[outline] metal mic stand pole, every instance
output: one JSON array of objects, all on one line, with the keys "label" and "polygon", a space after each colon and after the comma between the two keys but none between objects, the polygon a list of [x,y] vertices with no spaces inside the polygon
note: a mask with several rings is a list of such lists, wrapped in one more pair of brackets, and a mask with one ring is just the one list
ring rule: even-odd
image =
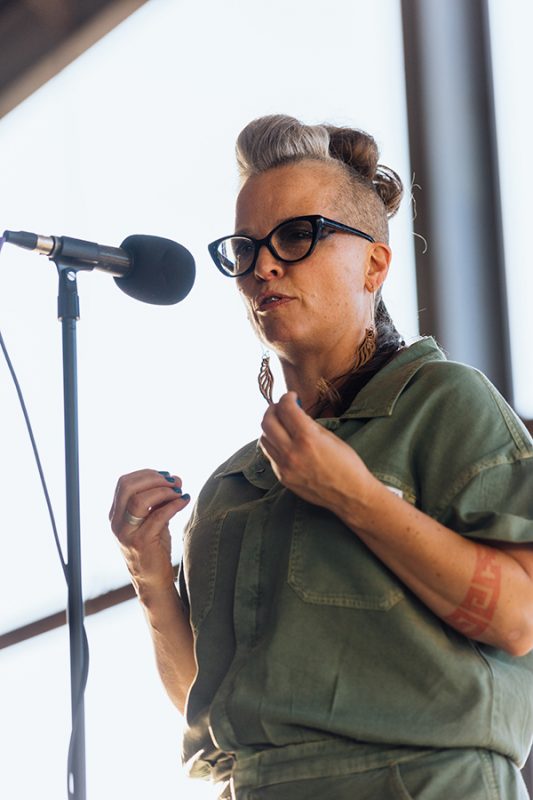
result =
[{"label": "metal mic stand pole", "polygon": [[68,797],[77,800],[86,800],[84,693],[87,665],[87,650],[83,625],[84,615],[81,575],[80,515],[77,378],[76,322],[79,318],[79,299],[77,291],[77,268],[72,266],[67,259],[62,260],[58,258],[55,262],[59,273],[58,317],[62,324],[64,403],[65,458],[66,483],[68,606],[67,616],[69,629],[71,685],[72,736],[69,762],[70,766],[68,777]]}]

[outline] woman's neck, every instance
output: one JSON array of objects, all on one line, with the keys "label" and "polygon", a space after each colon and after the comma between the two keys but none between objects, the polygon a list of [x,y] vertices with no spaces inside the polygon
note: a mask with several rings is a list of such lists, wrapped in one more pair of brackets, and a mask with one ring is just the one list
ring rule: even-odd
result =
[{"label": "woman's neck", "polygon": [[312,409],[317,403],[320,398],[319,387],[321,381],[332,381],[351,370],[353,366],[353,352],[349,358],[343,360],[326,357],[320,358],[315,352],[303,358],[299,358],[296,362],[280,356],[280,361],[286,384],[288,390],[296,392],[305,410]]}]

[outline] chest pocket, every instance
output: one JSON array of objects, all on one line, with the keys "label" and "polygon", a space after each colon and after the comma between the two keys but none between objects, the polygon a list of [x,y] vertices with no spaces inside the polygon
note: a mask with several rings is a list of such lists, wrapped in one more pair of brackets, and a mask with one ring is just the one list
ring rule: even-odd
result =
[{"label": "chest pocket", "polygon": [[198,519],[185,530],[183,542],[183,554],[184,570],[190,603],[190,616],[192,627],[196,631],[211,609],[214,596],[219,556],[221,533],[228,512],[221,515],[215,516],[209,515]]},{"label": "chest pocket", "polygon": [[397,604],[404,596],[402,585],[396,577],[336,516],[327,510],[299,501],[296,507],[289,559],[288,583],[301,599],[312,604],[381,611],[387,611]]}]

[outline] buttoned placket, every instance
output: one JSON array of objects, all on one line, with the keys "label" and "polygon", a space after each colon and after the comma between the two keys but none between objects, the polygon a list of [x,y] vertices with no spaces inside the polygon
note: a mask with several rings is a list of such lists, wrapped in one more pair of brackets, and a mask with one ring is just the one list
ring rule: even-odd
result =
[{"label": "buttoned placket", "polygon": [[265,545],[264,536],[272,500],[271,491],[280,485],[267,458],[257,444],[253,457],[243,469],[243,474],[249,482],[265,491],[265,495],[255,503],[255,507],[249,513],[242,540],[235,583],[233,617],[236,647],[232,663],[224,680],[218,690],[211,707],[209,728],[211,736],[216,745],[226,750],[236,738],[226,706],[231,696],[233,683],[241,664],[246,663],[247,655],[256,642],[258,634],[258,615],[261,599],[260,582],[262,550]]}]

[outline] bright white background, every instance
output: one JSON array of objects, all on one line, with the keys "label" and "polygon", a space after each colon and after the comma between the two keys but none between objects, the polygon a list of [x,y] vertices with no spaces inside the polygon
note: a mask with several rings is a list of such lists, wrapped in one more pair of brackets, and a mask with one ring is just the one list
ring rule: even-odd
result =
[{"label": "bright white background", "polygon": [[[394,167],[409,185],[399,0],[336,0],[333,13],[319,0],[286,2],[151,0],[139,11],[0,122],[0,228],[70,235],[116,246],[131,233],[150,233],[178,240],[195,254],[198,276],[192,294],[180,305],[164,308],[140,304],[122,294],[109,277],[94,273],[80,276],[81,320],[78,327],[84,596],[92,597],[127,582],[127,573],[107,525],[107,514],[118,475],[145,466],[178,472],[194,499],[209,473],[235,449],[256,436],[265,406],[255,382],[262,350],[250,331],[233,283],[218,274],[205,249],[209,241],[232,230],[237,179],[232,149],[238,132],[253,117],[282,111],[306,120],[356,125],[373,133],[382,147],[382,161]],[[212,796],[213,790],[183,779],[179,767],[180,721],[160,687],[142,614],[134,601],[86,620],[92,660],[86,699],[88,796],[99,800]],[[0,744],[1,748],[0,796],[16,800],[64,797],[69,716],[68,645],[65,628],[0,653]],[[0,473],[3,549],[0,565],[0,633],[65,607],[66,594],[29,445],[6,368],[0,362]],[[46,259],[6,246],[0,256],[0,324],[25,392],[62,533],[64,514],[60,324],[56,320],[56,269]],[[399,327],[410,340],[417,334],[411,213],[408,201],[390,228],[395,260],[385,297]],[[178,559],[183,517],[174,524],[175,555]]]}]

